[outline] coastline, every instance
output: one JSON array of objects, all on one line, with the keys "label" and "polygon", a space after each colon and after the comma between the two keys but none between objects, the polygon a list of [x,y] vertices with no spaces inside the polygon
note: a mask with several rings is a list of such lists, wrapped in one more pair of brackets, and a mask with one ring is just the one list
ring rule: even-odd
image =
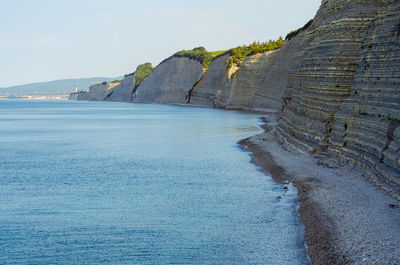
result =
[{"label": "coastline", "polygon": [[354,166],[348,165],[342,168],[328,168],[318,163],[318,159],[311,156],[295,154],[285,150],[277,143],[274,137],[274,128],[276,124],[276,117],[270,115],[259,118],[265,123],[261,126],[265,132],[242,140],[238,142],[245,150],[251,152],[253,157],[253,162],[269,173],[276,182],[281,183],[288,181],[292,182],[298,189],[300,206],[298,212],[305,229],[305,239],[308,254],[313,264],[400,264],[400,203],[379,189]]}]

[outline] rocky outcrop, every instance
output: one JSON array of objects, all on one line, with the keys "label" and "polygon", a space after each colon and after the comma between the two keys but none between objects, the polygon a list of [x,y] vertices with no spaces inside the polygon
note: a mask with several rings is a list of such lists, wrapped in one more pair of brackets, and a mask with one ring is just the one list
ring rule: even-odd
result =
[{"label": "rocky outcrop", "polygon": [[104,100],[108,101],[121,102],[131,102],[135,87],[135,73],[131,73],[131,74],[126,75],[119,85],[115,86],[105,97]]},{"label": "rocky outcrop", "polygon": [[230,101],[226,108],[251,109],[270,109],[281,110],[284,98],[288,92],[287,90],[289,78],[295,71],[296,62],[294,58],[297,53],[303,51],[303,42],[305,31],[301,31],[297,36],[288,41],[278,50],[261,54],[257,54],[249,57],[244,60],[240,69],[233,78]]},{"label": "rocky outcrop", "polygon": [[380,186],[390,192],[400,195],[400,1],[383,1],[379,4],[378,14],[361,46],[362,50],[357,62],[358,65],[349,97],[344,101],[340,109],[335,115],[333,120],[329,150],[330,157],[339,157],[352,162],[364,168],[370,177]]},{"label": "rocky outcrop", "polygon": [[109,82],[105,82],[107,81],[90,86],[88,91],[83,91],[72,93],[69,97],[69,99],[79,100],[92,101],[103,101],[108,94],[117,86],[122,82],[120,81],[115,80],[117,81]]},{"label": "rocky outcrop", "polygon": [[280,49],[250,56],[244,59],[240,68],[227,69],[226,62],[231,55],[227,54],[215,59],[211,64],[203,79],[196,85],[192,92],[190,103],[195,105],[199,105],[230,109],[272,109],[281,110],[283,99],[287,93],[286,89],[288,85],[289,75],[295,72],[295,65],[294,55],[303,50],[303,40],[305,35],[305,31],[301,31],[297,36],[286,42]]},{"label": "rocky outcrop", "polygon": [[227,100],[230,89],[230,85],[229,72],[226,66],[226,61],[231,55],[227,54],[214,59],[211,63],[209,67],[207,72],[200,82],[194,87],[191,93],[190,104],[197,105],[213,107],[223,107],[227,104],[226,100]]},{"label": "rocky outcrop", "polygon": [[304,41],[304,50],[297,55],[296,73],[289,78],[286,97],[280,122],[277,129],[277,136],[285,147],[299,151],[318,155],[323,163],[336,167],[342,162],[351,162],[362,167],[376,183],[394,194],[399,194],[400,180],[399,121],[400,85],[399,14],[400,6],[398,1],[324,0],[311,27],[306,34]]},{"label": "rocky outcrop", "polygon": [[87,93],[87,91],[77,91],[79,92],[75,92],[71,93],[68,97],[68,100],[78,100],[82,93],[83,94]]},{"label": "rocky outcrop", "polygon": [[187,103],[189,96],[189,91],[191,91],[194,85],[200,80],[203,75],[204,69],[201,63],[195,60],[184,57],[174,57],[174,56],[159,64],[154,70],[137,88],[132,99],[132,102],[143,103],[151,103],[180,104]]},{"label": "rocky outcrop", "polygon": [[277,132],[286,139],[294,138],[303,144],[299,146],[304,151],[319,152],[329,140],[327,137],[334,113],[338,111],[344,100],[349,96],[357,65],[357,60],[360,54],[362,41],[373,21],[376,13],[376,7],[372,5],[363,6],[363,1],[338,0],[340,1],[323,1],[321,6],[307,35],[304,42],[305,50],[298,56],[299,64],[295,73],[293,87],[289,88],[293,92],[290,96],[291,103],[285,108]]}]

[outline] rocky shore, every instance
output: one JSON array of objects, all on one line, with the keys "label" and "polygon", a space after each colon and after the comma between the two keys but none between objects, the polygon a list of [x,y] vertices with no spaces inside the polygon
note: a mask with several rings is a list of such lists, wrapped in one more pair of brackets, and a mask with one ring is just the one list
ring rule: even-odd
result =
[{"label": "rocky shore", "polygon": [[255,163],[272,176],[274,180],[280,183],[291,182],[298,188],[300,205],[299,212],[301,220],[305,226],[305,239],[312,264],[400,264],[400,202],[376,187],[372,181],[357,167],[350,164],[340,168],[329,168],[319,163],[318,157],[290,152],[284,149],[278,142],[275,135],[276,117],[271,114],[262,118],[266,123],[263,127],[265,132],[243,140],[239,142],[245,150],[252,152]]}]

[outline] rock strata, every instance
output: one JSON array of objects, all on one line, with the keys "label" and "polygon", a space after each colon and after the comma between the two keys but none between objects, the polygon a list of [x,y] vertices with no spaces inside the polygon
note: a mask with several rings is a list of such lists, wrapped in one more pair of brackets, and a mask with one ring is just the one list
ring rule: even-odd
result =
[{"label": "rock strata", "polygon": [[377,185],[399,198],[400,192],[400,58],[400,1],[382,1],[379,6],[378,14],[361,46],[362,50],[357,62],[358,64],[350,94],[334,117],[331,135],[331,143],[329,147],[329,156],[344,158],[345,161],[350,161],[365,169],[366,173],[372,178]]},{"label": "rock strata", "polygon": [[287,91],[292,91],[288,101],[283,106],[283,112],[276,133],[285,148],[305,153],[311,153],[320,157],[320,162],[335,167],[348,162],[358,165],[380,186],[397,198],[399,194],[400,180],[399,117],[400,74],[399,26],[400,10],[399,1],[351,1],[347,0],[335,1],[325,0],[322,4],[311,27],[306,34],[304,41],[304,50],[297,55],[298,64],[294,75],[289,78]]},{"label": "rock strata", "polygon": [[203,75],[204,69],[201,63],[195,60],[184,57],[172,57],[159,65],[154,70],[137,88],[133,98],[132,97],[132,102],[143,103],[153,103],[176,104],[180,104],[187,103],[189,99],[189,91],[191,91],[194,85],[200,80]]},{"label": "rock strata", "polygon": [[206,106],[213,107],[224,107],[226,104],[227,95],[226,90],[230,90],[230,83],[229,74],[228,70],[226,66],[226,61],[231,56],[227,54],[219,57],[213,60],[210,65],[206,74],[196,86],[192,89],[190,103],[196,105]]},{"label": "rock strata", "polygon": [[131,99],[133,95],[135,87],[135,73],[130,74],[126,75],[119,85],[115,86],[105,97],[104,100],[108,101],[121,102],[131,102]]}]

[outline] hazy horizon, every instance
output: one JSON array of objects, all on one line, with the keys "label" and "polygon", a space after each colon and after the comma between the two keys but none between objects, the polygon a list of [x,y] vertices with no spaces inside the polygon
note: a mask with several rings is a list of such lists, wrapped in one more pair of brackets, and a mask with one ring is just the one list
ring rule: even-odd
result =
[{"label": "hazy horizon", "polygon": [[210,51],[227,49],[257,41],[262,41],[284,37],[287,33],[304,25],[309,19],[313,18],[320,4],[321,0],[307,0],[303,1],[285,0],[278,1],[264,0],[250,1],[244,4],[237,0],[231,1],[204,1],[198,5],[182,0],[141,2],[124,0],[109,1],[103,0],[69,1],[27,0],[25,1],[1,1],[0,7],[3,12],[0,21],[0,55],[3,59],[3,63],[0,67],[0,87],[6,87],[32,83],[64,79],[122,76],[135,70],[137,65],[146,62],[156,65],[167,57],[180,50],[203,46]]}]

